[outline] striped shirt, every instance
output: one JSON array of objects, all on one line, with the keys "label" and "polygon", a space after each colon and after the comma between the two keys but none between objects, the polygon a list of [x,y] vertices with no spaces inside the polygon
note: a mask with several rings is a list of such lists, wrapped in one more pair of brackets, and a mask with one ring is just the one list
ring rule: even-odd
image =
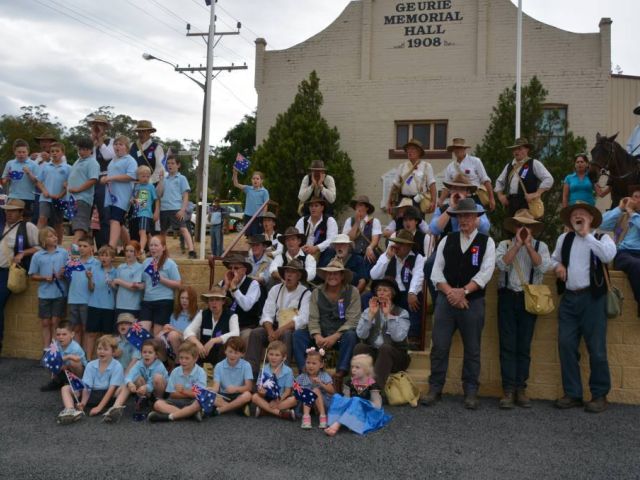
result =
[{"label": "striped shirt", "polygon": [[[513,262],[508,265],[504,263],[504,257],[507,252],[515,242],[515,238],[511,240],[504,240],[500,242],[496,250],[496,267],[502,272],[498,277],[498,288],[502,288],[506,287],[513,291],[519,292],[523,290],[521,281],[517,271],[513,264],[517,262],[525,282],[529,283],[532,266],[532,261],[527,249],[523,246],[517,253]],[[533,240],[534,249],[538,243],[537,250],[541,257],[542,261],[538,266],[533,267],[533,280],[532,284],[542,284],[544,273],[551,267],[549,247],[544,242],[537,240]],[[508,276],[508,285],[505,285],[505,277]]]}]

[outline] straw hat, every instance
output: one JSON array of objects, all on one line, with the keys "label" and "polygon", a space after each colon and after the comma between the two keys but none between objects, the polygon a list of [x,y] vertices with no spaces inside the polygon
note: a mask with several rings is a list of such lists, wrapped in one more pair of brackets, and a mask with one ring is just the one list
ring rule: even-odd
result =
[{"label": "straw hat", "polygon": [[409,207],[413,206],[413,203],[411,199],[407,197],[403,197],[398,205],[394,206],[393,209],[397,209],[405,207]]},{"label": "straw hat", "polygon": [[107,125],[108,127],[111,126],[111,125],[107,117],[103,115],[95,115],[90,121],[89,119],[89,123],[99,123]]},{"label": "straw hat", "polygon": [[211,298],[215,298],[228,299],[228,298],[225,291],[222,287],[216,286],[214,286],[211,290],[211,291],[201,294],[201,298],[206,301],[207,301]]},{"label": "straw hat", "polygon": [[53,135],[50,131],[46,131],[40,135],[35,137],[35,139],[39,141],[42,140],[50,140],[54,141],[57,140],[57,137]]},{"label": "straw hat", "polygon": [[570,217],[573,211],[577,209],[583,209],[587,211],[592,215],[593,219],[591,224],[591,228],[597,228],[601,224],[602,220],[602,215],[600,211],[595,207],[585,202],[577,201],[575,204],[564,208],[560,211],[560,217],[564,224],[568,227],[572,229],[573,227],[570,221]]},{"label": "straw hat", "polygon": [[300,282],[306,281],[307,277],[307,272],[301,260],[294,258],[285,265],[278,267],[278,272],[281,278],[284,278],[285,270],[292,270],[300,272],[301,276]]},{"label": "straw hat", "polygon": [[396,233],[395,237],[389,237],[388,241],[401,244],[407,244],[412,246],[415,244],[413,235],[407,230],[401,229]]},{"label": "straw hat", "polygon": [[534,148],[533,144],[529,143],[529,141],[524,137],[520,137],[516,139],[515,144],[507,147],[506,148],[511,150],[517,148],[521,147],[525,147],[531,150]]},{"label": "straw hat", "polygon": [[243,255],[239,254],[233,254],[226,257],[223,261],[223,265],[228,269],[234,264],[240,264],[246,267],[248,274],[252,271],[253,266]]},{"label": "straw hat", "polygon": [[118,315],[117,319],[116,324],[117,325],[121,323],[130,323],[132,324],[136,322],[136,319],[134,315],[130,313],[125,312]]},{"label": "straw hat", "polygon": [[345,268],[341,260],[334,258],[329,263],[326,267],[320,268],[317,269],[317,275],[323,280],[325,280],[326,274],[332,272],[343,272],[343,284],[350,284],[353,276],[353,272]]},{"label": "straw hat", "polygon": [[8,199],[4,205],[0,205],[0,209],[1,208],[5,210],[23,210],[25,207],[25,203],[23,200],[17,199]]},{"label": "straw hat", "polygon": [[460,214],[476,214],[478,217],[485,213],[484,208],[481,206],[477,205],[475,201],[471,198],[464,198],[458,202],[457,206],[453,208],[448,208],[447,212],[450,216],[454,217]]},{"label": "straw hat", "polygon": [[409,146],[413,146],[417,147],[420,151],[420,156],[424,155],[424,149],[422,143],[418,140],[414,138],[411,138],[403,147],[403,148],[406,152]]},{"label": "straw hat", "polygon": [[314,170],[321,171],[326,171],[325,165],[323,161],[321,160],[313,160],[310,165],[309,170],[314,171]]},{"label": "straw hat", "polygon": [[468,189],[469,193],[473,193],[477,190],[477,186],[473,185],[465,174],[459,173],[454,177],[453,181],[443,181],[443,185],[450,190],[456,187],[459,188],[463,188]]},{"label": "straw hat", "polygon": [[331,244],[348,244],[353,245],[353,243],[347,234],[339,234],[332,240]]},{"label": "straw hat", "polygon": [[133,131],[151,131],[151,133],[158,131],[153,127],[153,126],[151,121],[147,120],[139,120],[136,125],[136,126]]},{"label": "straw hat", "polygon": [[456,148],[465,148],[463,149],[471,148],[471,146],[466,144],[466,142],[464,138],[454,138],[451,144],[446,147],[447,151],[451,152]]},{"label": "straw hat", "polygon": [[310,205],[313,203],[320,203],[326,207],[327,202],[326,201],[326,200],[320,197],[311,197],[308,201],[304,202],[307,204],[305,205]]},{"label": "straw hat", "polygon": [[529,229],[534,237],[540,233],[544,229],[544,224],[536,220],[535,219],[528,209],[521,209],[516,211],[513,217],[505,219],[504,224],[503,223],[505,230],[515,234],[522,224]]},{"label": "straw hat", "polygon": [[350,201],[350,207],[355,210],[355,209],[358,203],[366,205],[367,209],[367,213],[370,215],[371,214],[375,211],[375,207],[370,201],[368,196],[364,195],[359,195]]},{"label": "straw hat", "polygon": [[285,244],[287,237],[297,236],[303,244],[306,240],[306,237],[301,233],[294,227],[288,227],[282,235],[278,236],[278,241],[283,244]]}]

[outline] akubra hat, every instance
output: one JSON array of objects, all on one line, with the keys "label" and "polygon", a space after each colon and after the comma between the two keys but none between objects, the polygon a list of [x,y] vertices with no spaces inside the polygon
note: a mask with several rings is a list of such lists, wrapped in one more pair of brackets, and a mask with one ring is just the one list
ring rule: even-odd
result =
[{"label": "akubra hat", "polygon": [[35,137],[35,139],[39,141],[42,140],[50,140],[54,141],[57,140],[57,137],[55,136],[50,132],[48,131],[46,131],[40,135]]},{"label": "akubra hat", "polygon": [[320,197],[312,197],[306,202],[304,202],[308,205],[310,205],[313,203],[320,203],[324,205],[326,207],[327,202],[326,201],[326,200]]},{"label": "akubra hat", "polygon": [[257,234],[259,235],[249,236],[246,242],[250,245],[260,244],[264,244],[266,246],[272,246],[272,242],[265,237],[264,234]]},{"label": "akubra hat", "polygon": [[510,150],[521,147],[525,147],[531,150],[534,148],[533,144],[529,143],[529,141],[524,137],[520,137],[516,139],[515,144],[507,147],[506,148]]},{"label": "akubra hat", "polygon": [[397,232],[395,236],[388,239],[388,241],[401,244],[407,244],[413,246],[415,243],[413,235],[407,230],[402,229]]},{"label": "akubra hat", "polygon": [[304,282],[307,278],[307,272],[301,260],[294,258],[285,265],[278,267],[278,272],[281,278],[284,278],[285,272],[287,270],[293,270],[298,272],[302,275],[300,281]]},{"label": "akubra hat", "polygon": [[239,254],[233,254],[226,257],[223,261],[223,265],[228,269],[234,264],[240,264],[247,268],[247,273],[251,273],[253,266],[243,255]]},{"label": "akubra hat", "polygon": [[398,205],[394,206],[393,209],[397,209],[405,207],[409,207],[413,206],[413,202],[412,202],[411,198],[405,197],[403,197]]},{"label": "akubra hat", "polygon": [[460,214],[474,214],[480,216],[485,213],[484,208],[476,203],[472,198],[464,198],[458,202],[457,206],[453,208],[450,207],[447,211],[448,215],[454,217]]},{"label": "akubra hat", "polygon": [[260,216],[263,219],[267,218],[272,219],[275,221],[277,218],[277,216],[272,212],[266,212]]},{"label": "akubra hat", "polygon": [[477,186],[473,185],[469,180],[467,176],[461,173],[454,177],[453,181],[443,181],[443,185],[450,190],[456,187],[459,188],[463,188],[467,189],[470,193],[474,193],[477,189]]},{"label": "akubra hat", "polygon": [[355,209],[358,203],[366,205],[368,214],[372,214],[375,210],[375,206],[371,203],[368,196],[364,195],[359,195],[350,201],[350,207],[355,210]]},{"label": "akubra hat", "polygon": [[332,246],[334,244],[348,244],[353,245],[353,243],[347,234],[337,234],[331,242]]},{"label": "akubra hat", "polygon": [[8,199],[4,205],[0,205],[0,208],[4,210],[23,210],[25,207],[25,203],[23,200],[17,199]]},{"label": "akubra hat", "polygon": [[109,126],[111,125],[107,117],[103,115],[95,115],[90,121],[89,119],[89,123],[100,123]]},{"label": "akubra hat", "polygon": [[636,115],[640,115],[640,102],[637,104],[639,105],[634,108],[633,113]]},{"label": "akubra hat", "polygon": [[207,301],[211,298],[215,298],[228,299],[228,298],[225,291],[222,287],[216,286],[214,286],[211,290],[211,291],[201,294],[201,298]]},{"label": "akubra hat", "polygon": [[400,294],[398,286],[394,279],[390,277],[384,277],[381,279],[371,281],[370,291],[375,295],[376,291],[379,286],[386,286],[392,289],[394,293],[393,294],[394,301]]},{"label": "akubra hat", "polygon": [[299,238],[302,243],[306,242],[306,237],[301,233],[294,227],[288,227],[282,235],[278,236],[278,241],[283,244],[285,244],[285,242],[288,237],[292,237],[294,236]]},{"label": "akubra hat", "polygon": [[564,208],[560,211],[560,217],[564,224],[569,228],[574,229],[570,221],[570,217],[573,211],[577,209],[582,209],[588,211],[592,215],[593,219],[591,226],[591,228],[597,228],[601,224],[602,220],[602,215],[600,211],[595,207],[585,202],[577,201],[575,204]]},{"label": "akubra hat", "polygon": [[466,144],[466,142],[464,138],[454,138],[451,144],[446,147],[447,151],[451,152],[456,148],[465,148],[463,149],[471,148],[471,146]]},{"label": "akubra hat", "polygon": [[523,225],[530,229],[532,234],[534,237],[540,233],[544,229],[544,224],[536,220],[531,214],[528,209],[521,209],[516,211],[513,217],[506,218],[503,225],[504,225],[505,230],[515,234],[520,226]]},{"label": "akubra hat", "polygon": [[139,120],[136,125],[137,126],[133,129],[136,131],[151,131],[152,133],[157,131],[153,126],[151,121],[147,120]]},{"label": "akubra hat", "polygon": [[421,157],[424,153],[424,148],[422,144],[418,139],[412,138],[403,146],[403,150],[407,151],[407,147],[412,146],[417,147],[420,151],[420,153]]},{"label": "akubra hat", "polygon": [[324,162],[321,160],[313,160],[310,165],[309,170],[327,171]]},{"label": "akubra hat", "polygon": [[326,267],[320,268],[317,269],[318,275],[322,280],[325,280],[326,274],[332,272],[343,272],[344,277],[343,282],[345,285],[350,284],[353,276],[353,272],[345,268],[343,263],[338,258],[333,258]]}]

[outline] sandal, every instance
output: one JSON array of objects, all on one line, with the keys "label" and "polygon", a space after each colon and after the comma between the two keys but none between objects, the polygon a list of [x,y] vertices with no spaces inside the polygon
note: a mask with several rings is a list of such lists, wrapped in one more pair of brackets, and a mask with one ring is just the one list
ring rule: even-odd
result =
[{"label": "sandal", "polygon": [[320,415],[319,418],[319,428],[323,429],[327,428],[328,425],[327,420],[327,416],[325,415]]}]

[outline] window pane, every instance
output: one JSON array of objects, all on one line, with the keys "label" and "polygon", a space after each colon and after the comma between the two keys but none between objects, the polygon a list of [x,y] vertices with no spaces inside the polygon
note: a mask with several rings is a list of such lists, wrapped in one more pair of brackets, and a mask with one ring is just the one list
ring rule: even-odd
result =
[{"label": "window pane", "polygon": [[447,145],[447,123],[437,123],[434,127],[434,150],[445,150]]},{"label": "window pane", "polygon": [[430,149],[430,124],[413,124],[413,138],[418,140],[422,143],[425,150]]},{"label": "window pane", "polygon": [[396,149],[401,150],[406,143],[408,142],[409,138],[409,126],[406,124],[402,125],[396,125]]}]

